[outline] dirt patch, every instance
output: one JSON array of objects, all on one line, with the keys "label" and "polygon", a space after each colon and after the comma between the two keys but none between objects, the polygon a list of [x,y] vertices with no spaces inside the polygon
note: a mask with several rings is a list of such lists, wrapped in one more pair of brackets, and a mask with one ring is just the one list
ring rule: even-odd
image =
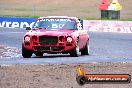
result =
[{"label": "dirt patch", "polygon": [[[76,81],[76,73],[75,69],[77,65],[76,64],[72,65],[54,65],[48,64],[50,65],[11,65],[13,66],[5,65],[1,65],[0,68],[0,87],[3,88],[132,88],[132,83],[128,84],[87,84],[83,86],[84,87],[78,85]],[[82,64],[82,66],[86,69],[89,74],[91,73],[94,74],[98,73],[99,74],[128,74],[132,75],[132,63],[98,63],[94,64]]]},{"label": "dirt patch", "polygon": [[[49,3],[49,0],[17,0],[0,0],[0,15],[9,15],[26,16],[30,15],[35,16],[33,15],[42,16],[57,15],[61,15],[74,16],[82,18],[90,18],[95,19],[100,18],[100,11],[98,10],[98,6],[101,2],[101,0],[69,0],[51,0]],[[123,7],[123,10],[121,12],[121,19],[130,20],[132,17],[132,4],[131,6],[132,0],[118,0]],[[110,2],[113,0],[107,0]]]},{"label": "dirt patch", "polygon": [[16,49],[18,48],[6,46],[4,45],[0,45],[0,59],[6,58],[10,58],[20,56],[21,54],[20,50]]}]

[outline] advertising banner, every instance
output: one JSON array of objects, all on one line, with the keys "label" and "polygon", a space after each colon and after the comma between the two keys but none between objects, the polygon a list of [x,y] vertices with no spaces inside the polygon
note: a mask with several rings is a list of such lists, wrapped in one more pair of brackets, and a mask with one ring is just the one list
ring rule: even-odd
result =
[{"label": "advertising banner", "polygon": [[10,17],[0,17],[0,27],[13,28],[21,28],[32,27],[36,20],[36,18],[24,18]]},{"label": "advertising banner", "polygon": [[83,25],[84,29],[87,29],[89,31],[104,32],[110,32],[125,33],[132,33],[132,21],[111,21],[97,20],[83,20]]}]

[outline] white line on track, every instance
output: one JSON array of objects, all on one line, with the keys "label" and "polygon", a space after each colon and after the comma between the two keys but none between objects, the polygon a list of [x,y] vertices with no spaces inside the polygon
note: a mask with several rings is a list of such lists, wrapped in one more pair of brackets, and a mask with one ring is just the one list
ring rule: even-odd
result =
[{"label": "white line on track", "polygon": [[9,66],[14,66],[10,64],[11,65],[7,64],[2,64],[0,65],[1,67],[4,66],[2,67]]}]

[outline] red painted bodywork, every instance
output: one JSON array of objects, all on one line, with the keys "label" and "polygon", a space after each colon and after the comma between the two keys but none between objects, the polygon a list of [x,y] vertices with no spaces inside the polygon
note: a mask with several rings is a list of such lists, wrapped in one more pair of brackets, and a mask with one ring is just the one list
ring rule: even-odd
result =
[{"label": "red painted bodywork", "polygon": [[[23,40],[24,48],[25,48],[34,52],[38,52],[51,53],[63,53],[72,51],[75,47],[77,43],[78,38],[79,36],[79,46],[80,50],[84,48],[87,43],[88,39],[89,41],[89,36],[87,32],[84,32],[83,28],[82,30],[65,30],[67,29],[61,30],[48,30],[44,29],[40,28],[42,29],[35,29],[31,30],[24,35]],[[43,45],[39,43],[39,36],[56,36],[58,38],[58,42],[55,44],[49,44],[51,45],[47,44]],[[48,47],[49,45],[50,49],[51,50],[37,50],[33,47],[39,47],[41,46]],[[66,40],[68,36],[71,36],[73,40],[71,43],[67,42],[67,40]],[[25,36],[30,36],[30,40],[29,42],[25,42],[24,39]],[[62,40],[60,42],[60,36],[63,36]],[[57,47],[60,47],[60,49],[56,50],[58,49],[53,49]],[[77,37],[77,33],[78,31],[78,35]],[[36,37],[36,38],[34,37],[35,35]]]}]

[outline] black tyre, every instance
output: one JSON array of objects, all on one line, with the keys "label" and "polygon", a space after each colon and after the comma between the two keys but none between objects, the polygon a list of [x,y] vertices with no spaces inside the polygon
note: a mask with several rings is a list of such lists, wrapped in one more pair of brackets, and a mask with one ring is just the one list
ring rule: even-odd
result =
[{"label": "black tyre", "polygon": [[87,79],[83,76],[78,76],[76,79],[77,83],[82,86],[83,85],[85,84]]},{"label": "black tyre", "polygon": [[22,56],[25,58],[31,58],[32,54],[32,51],[25,49],[23,43],[22,45]]},{"label": "black tyre", "polygon": [[79,46],[77,44],[76,47],[70,52],[70,56],[74,57],[78,57],[80,53],[79,48]]},{"label": "black tyre", "polygon": [[87,42],[83,50],[81,50],[81,55],[89,55],[89,45],[87,45]]},{"label": "black tyre", "polygon": [[43,56],[43,53],[41,52],[35,52],[34,54],[37,56]]}]

